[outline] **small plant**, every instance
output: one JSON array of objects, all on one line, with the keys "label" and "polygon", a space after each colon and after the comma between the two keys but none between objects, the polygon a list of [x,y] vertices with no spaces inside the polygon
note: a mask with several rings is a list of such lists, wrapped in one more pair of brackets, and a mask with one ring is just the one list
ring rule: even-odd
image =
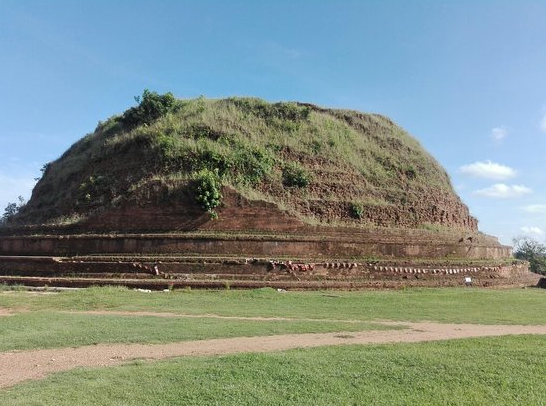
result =
[{"label": "small plant", "polygon": [[218,219],[218,214],[213,210],[221,204],[222,195],[221,194],[221,184],[217,169],[213,171],[206,169],[202,169],[194,175],[193,182],[193,191],[196,202],[204,211],[207,211],[212,219]]},{"label": "small plant", "polygon": [[311,175],[303,168],[299,165],[295,163],[291,163],[286,165],[283,171],[283,183],[285,186],[292,187],[304,188],[308,186],[311,180]]},{"label": "small plant", "polygon": [[351,217],[355,218],[356,219],[362,219],[362,218],[364,214],[364,207],[362,203],[358,202],[351,202],[350,207],[350,211]]},{"label": "small plant", "polygon": [[156,137],[153,138],[153,144],[156,149],[160,155],[164,160],[171,160],[175,158],[180,155],[179,148],[176,138],[167,135],[163,133],[159,133]]},{"label": "small plant", "polygon": [[310,149],[314,152],[312,153],[318,154],[322,152],[323,146],[318,140],[313,140],[310,144]]},{"label": "small plant", "polygon": [[112,197],[114,193],[113,183],[110,177],[103,175],[92,174],[78,186],[78,197],[77,204],[85,206],[88,205],[101,203]]},{"label": "small plant", "polygon": [[404,173],[408,179],[415,179],[417,175],[417,172],[414,166],[410,165],[405,169]]},{"label": "small plant", "polygon": [[38,177],[34,178],[35,181],[39,181],[45,175],[47,171],[50,167],[51,164],[49,163],[45,164],[44,164],[40,170],[42,174],[40,177]]}]

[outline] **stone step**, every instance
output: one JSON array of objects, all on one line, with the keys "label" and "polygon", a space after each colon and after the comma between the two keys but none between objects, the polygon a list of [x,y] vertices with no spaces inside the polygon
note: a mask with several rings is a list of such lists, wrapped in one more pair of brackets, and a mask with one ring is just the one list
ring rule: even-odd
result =
[{"label": "stone step", "polygon": [[[165,279],[160,277],[150,278],[143,277],[137,278],[128,275],[126,279],[114,274],[112,278],[96,277],[60,277],[0,276],[0,284],[31,286],[36,287],[75,287],[108,286],[113,285],[156,290],[189,287],[193,288],[222,289],[230,288],[245,289],[268,287],[283,289],[344,289],[391,288],[401,288],[409,286],[424,287],[436,287],[465,286],[464,280],[453,275],[446,277],[437,277],[431,275],[427,278],[381,278],[319,279],[283,279],[269,280],[252,278],[246,279],[238,278],[233,275],[233,279],[221,278],[211,278],[207,279],[205,274],[202,278]],[[535,286],[540,278],[538,275],[531,274],[518,278],[477,278],[473,280],[472,287],[494,287]]]}]

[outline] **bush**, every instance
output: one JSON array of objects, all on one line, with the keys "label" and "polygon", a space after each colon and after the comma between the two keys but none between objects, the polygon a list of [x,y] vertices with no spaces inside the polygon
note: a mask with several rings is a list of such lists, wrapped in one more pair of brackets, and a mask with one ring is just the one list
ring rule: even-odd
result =
[{"label": "bush", "polygon": [[364,207],[361,203],[357,202],[352,202],[350,205],[350,211],[351,217],[355,218],[356,219],[362,219],[362,218],[364,214]]},{"label": "bush", "polygon": [[308,186],[311,180],[310,174],[303,168],[297,164],[292,163],[284,167],[283,173],[283,183],[285,186],[292,187],[304,188]]},{"label": "bush", "polygon": [[158,157],[162,160],[166,161],[170,161],[178,158],[181,154],[180,149],[180,145],[176,138],[172,136],[167,135],[163,133],[158,133],[157,136],[153,137],[151,141],[153,147],[157,152]]},{"label": "bush", "polygon": [[274,160],[266,151],[255,148],[242,147],[234,153],[234,170],[237,181],[245,185],[255,185],[268,176],[272,169],[273,168]]},{"label": "bush", "polygon": [[104,175],[93,174],[91,175],[79,185],[76,206],[81,207],[87,207],[94,204],[101,204],[112,198],[115,193],[115,190],[112,179],[108,176]]},{"label": "bush", "polygon": [[516,258],[525,260],[529,262],[531,272],[546,275],[546,245],[542,244],[531,238],[527,237],[518,237],[513,240],[514,246],[514,255]]},{"label": "bush", "polygon": [[110,137],[116,134],[120,130],[122,126],[121,117],[117,116],[113,116],[104,122],[99,121],[94,133],[101,133],[105,137]]},{"label": "bush", "polygon": [[150,124],[170,111],[173,110],[176,105],[176,100],[173,94],[171,92],[160,95],[156,92],[152,92],[145,88],[142,97],[136,95],[135,100],[139,104],[138,106],[129,108],[122,116],[121,121],[126,128],[131,129],[144,124]]},{"label": "bush", "polygon": [[212,171],[208,169],[202,169],[202,170],[193,175],[193,190],[195,201],[201,208],[209,213],[212,219],[218,218],[218,214],[213,210],[221,204],[222,195],[221,194],[221,182],[217,171]]},{"label": "bush", "polygon": [[233,165],[231,158],[227,154],[216,151],[210,149],[206,149],[201,151],[193,164],[198,170],[203,169],[207,169],[216,173],[219,177],[223,177],[227,175],[231,169]]}]

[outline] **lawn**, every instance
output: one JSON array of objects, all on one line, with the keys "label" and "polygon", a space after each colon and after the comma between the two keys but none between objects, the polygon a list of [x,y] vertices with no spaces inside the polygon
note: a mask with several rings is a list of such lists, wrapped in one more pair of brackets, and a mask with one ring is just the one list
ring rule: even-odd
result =
[{"label": "lawn", "polygon": [[370,330],[384,330],[393,328],[377,324],[362,322],[357,323],[324,321],[236,320],[227,320],[208,318],[183,318],[173,317],[93,315],[85,314],[70,314],[48,311],[39,311],[19,314],[9,317],[0,317],[0,351],[22,350],[26,349],[75,347],[100,343],[162,343],[203,339],[300,333],[344,332]]},{"label": "lawn", "polygon": [[348,292],[332,291],[280,293],[273,289],[207,291],[203,290],[187,290],[145,293],[121,288],[91,288],[91,289],[47,295],[15,291],[0,292],[0,307],[18,310],[87,310],[108,309],[112,310],[172,312],[192,315],[211,314],[230,316],[256,316],[369,321],[384,319],[402,321],[431,321],[457,323],[505,324],[546,324],[546,290],[536,288],[499,290],[472,288],[430,289],[413,289],[393,291],[358,291]]},{"label": "lawn", "polygon": [[[52,375],[41,381],[28,382],[0,391],[0,405],[325,405],[546,405],[546,336],[506,336],[494,338],[470,339],[426,343],[327,347],[260,354],[243,354],[213,357],[188,357],[150,363],[139,361],[116,367],[79,369]],[[495,324],[546,324],[546,291],[538,289],[489,290],[472,288],[438,289],[412,289],[399,291],[319,292],[278,292],[272,289],[211,291],[190,290],[146,293],[119,288],[99,288],[50,294],[40,294],[5,289],[0,291],[0,309],[8,310],[15,315],[0,318],[0,351],[77,346],[98,343],[157,343],[223,337],[253,336],[305,332],[356,331],[388,328],[373,322],[383,320]],[[90,310],[165,312],[198,316],[190,318],[83,313]],[[239,317],[283,317],[291,320],[226,319],[206,317],[210,314]]]},{"label": "lawn", "polygon": [[186,358],[151,363],[137,362],[126,366],[96,369],[84,369],[58,374],[41,381],[26,383],[7,390],[0,390],[0,403],[7,405],[127,405],[392,405],[546,405],[546,349],[544,336],[522,336],[411,344],[328,347],[264,354],[243,354],[218,357]]}]

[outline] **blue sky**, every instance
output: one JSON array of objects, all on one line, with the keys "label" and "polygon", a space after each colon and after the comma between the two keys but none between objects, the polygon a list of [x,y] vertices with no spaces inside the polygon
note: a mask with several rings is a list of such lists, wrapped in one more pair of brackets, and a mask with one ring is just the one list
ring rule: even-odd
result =
[{"label": "blue sky", "polygon": [[545,242],[546,224],[546,163],[546,5],[545,1],[281,1],[115,1],[0,0],[0,210],[21,195],[27,199],[43,165],[59,157],[71,144],[95,128],[97,122],[127,109],[145,88],[161,92],[172,91],[178,98],[253,95],[270,101],[293,100],[387,115],[411,133],[446,168],[460,196],[480,222],[480,229],[508,244],[514,236],[526,234]]}]

